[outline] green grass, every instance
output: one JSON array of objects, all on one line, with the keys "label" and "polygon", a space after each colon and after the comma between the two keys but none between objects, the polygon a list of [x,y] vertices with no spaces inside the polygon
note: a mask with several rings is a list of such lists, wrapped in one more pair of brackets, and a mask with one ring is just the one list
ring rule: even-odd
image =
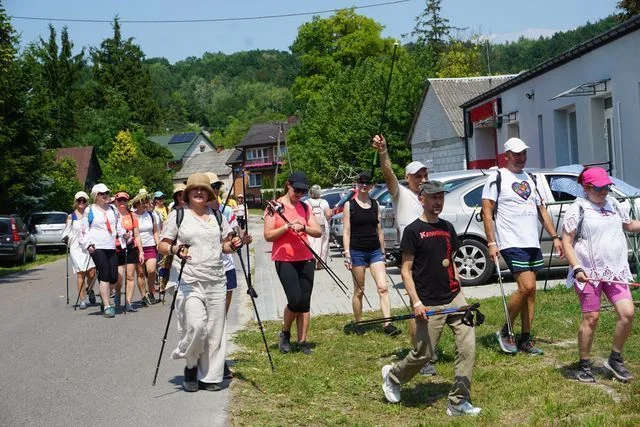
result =
[{"label": "green grass", "polygon": [[20,272],[26,271],[34,267],[52,262],[65,257],[65,254],[44,254],[38,253],[37,258],[35,262],[29,262],[26,264],[21,266],[17,265],[13,266],[4,265],[0,265],[0,277]]},{"label": "green grass", "polygon": [[[472,394],[474,404],[483,408],[482,415],[474,419],[452,419],[445,414],[447,395],[453,379],[454,342],[450,330],[443,333],[436,377],[428,378],[417,376],[402,388],[402,402],[396,406],[385,402],[381,388],[380,368],[405,356],[409,348],[406,324],[397,324],[405,331],[397,338],[384,336],[379,326],[362,336],[345,335],[342,327],[353,318],[345,315],[312,317],[309,340],[315,347],[315,353],[309,357],[297,352],[285,356],[278,352],[276,335],[280,326],[279,322],[266,322],[265,327],[276,370],[271,374],[259,329],[255,323],[237,335],[236,341],[242,349],[233,356],[236,360],[230,423],[237,425],[465,425],[471,423],[481,425],[638,425],[640,421],[640,380],[624,385],[598,373],[598,385],[582,384],[570,378],[577,362],[576,334],[581,317],[576,296],[571,290],[558,288],[538,294],[534,332],[539,346],[545,350],[545,356],[507,355],[500,352],[494,334],[504,321],[501,298],[481,300],[481,310],[486,316],[485,324],[476,329],[476,357]],[[603,310],[591,355],[598,368],[610,350],[615,318],[614,311]],[[640,343],[632,334],[625,348],[626,364],[636,377],[640,376]]]}]

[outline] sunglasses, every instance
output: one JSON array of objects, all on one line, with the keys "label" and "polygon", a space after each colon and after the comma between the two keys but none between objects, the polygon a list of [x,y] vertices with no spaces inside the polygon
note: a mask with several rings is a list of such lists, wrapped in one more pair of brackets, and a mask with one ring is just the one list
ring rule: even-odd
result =
[{"label": "sunglasses", "polygon": [[115,199],[119,202],[126,202],[129,200],[125,198],[117,198],[119,199]]},{"label": "sunglasses", "polygon": [[597,192],[605,191],[609,192],[611,189],[611,185],[607,185],[599,187],[600,186],[590,185],[591,188]]},{"label": "sunglasses", "polygon": [[295,189],[294,187],[294,193],[298,195],[300,194],[304,195],[308,193],[308,189]]},{"label": "sunglasses", "polygon": [[368,186],[372,184],[369,182],[357,182],[357,184],[363,186]]},{"label": "sunglasses", "polygon": [[76,200],[78,203],[87,203],[87,199],[83,198],[80,198]]},{"label": "sunglasses", "polygon": [[215,184],[211,184],[212,189],[219,190],[221,188],[222,184],[223,183],[213,183]]},{"label": "sunglasses", "polygon": [[109,196],[110,194],[110,192],[100,192],[96,194],[99,196]]}]

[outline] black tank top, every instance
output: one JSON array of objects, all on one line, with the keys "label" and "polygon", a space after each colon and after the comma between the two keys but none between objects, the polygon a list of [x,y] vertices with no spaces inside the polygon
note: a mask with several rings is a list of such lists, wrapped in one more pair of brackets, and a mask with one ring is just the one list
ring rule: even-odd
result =
[{"label": "black tank top", "polygon": [[350,222],[351,226],[350,243],[350,248],[360,251],[372,251],[380,248],[380,244],[377,231],[378,221],[376,210],[372,205],[378,202],[371,200],[372,207],[366,209],[362,208],[355,199],[350,201]]}]

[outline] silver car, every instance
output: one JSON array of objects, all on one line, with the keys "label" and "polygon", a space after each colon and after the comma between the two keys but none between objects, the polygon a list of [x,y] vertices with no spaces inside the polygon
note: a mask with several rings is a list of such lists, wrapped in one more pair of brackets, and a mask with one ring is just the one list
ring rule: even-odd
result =
[{"label": "silver car", "polygon": [[36,245],[38,249],[57,249],[63,252],[66,247],[62,239],[62,234],[66,226],[67,212],[51,211],[49,212],[35,212],[30,215],[27,220],[27,227],[34,236],[36,241]]}]

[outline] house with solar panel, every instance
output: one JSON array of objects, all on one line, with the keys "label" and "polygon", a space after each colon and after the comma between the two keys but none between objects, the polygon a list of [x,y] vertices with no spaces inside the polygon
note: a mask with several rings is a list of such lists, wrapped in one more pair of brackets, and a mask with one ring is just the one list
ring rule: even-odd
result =
[{"label": "house with solar panel", "polygon": [[205,133],[201,131],[199,132],[191,132],[178,134],[150,136],[148,140],[165,148],[171,152],[173,156],[168,163],[168,168],[175,170],[180,170],[187,160],[206,152],[215,151],[214,145]]}]

